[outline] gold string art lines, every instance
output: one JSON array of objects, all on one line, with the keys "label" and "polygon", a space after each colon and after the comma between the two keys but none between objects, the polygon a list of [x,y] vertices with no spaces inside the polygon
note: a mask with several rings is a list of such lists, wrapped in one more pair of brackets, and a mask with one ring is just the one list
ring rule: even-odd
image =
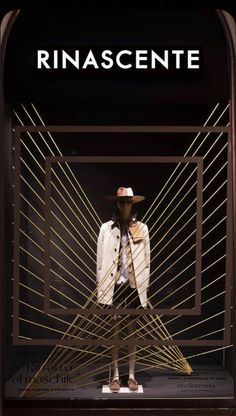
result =
[{"label": "gold string art lines", "polygon": [[[112,339],[116,327],[123,340],[129,342],[129,336],[135,336],[138,347],[137,354],[137,362],[140,372],[153,367],[173,370],[191,374],[192,368],[177,345],[151,345],[139,346],[138,342],[146,339],[174,341],[174,337],[197,326],[202,327],[201,333],[190,339],[200,339],[225,330],[220,321],[215,331],[207,331],[206,321],[215,319],[225,313],[223,307],[200,321],[186,325],[180,315],[166,322],[161,316],[144,315],[136,317],[137,327],[132,334],[127,335],[127,330],[131,324],[126,316],[120,319],[121,330],[110,315],[72,316],[59,317],[52,313],[45,314],[43,306],[43,291],[44,246],[45,228],[44,209],[45,176],[44,163],[49,150],[51,156],[63,155],[52,135],[48,132],[49,140],[45,139],[44,135],[39,131],[40,141],[27,131],[29,140],[21,139],[24,152],[21,156],[21,163],[24,168],[21,174],[22,189],[20,196],[22,201],[20,230],[22,259],[20,266],[21,271],[20,290],[21,295],[20,304],[23,308],[19,318],[28,331],[19,333],[22,339],[32,339],[44,329],[46,338],[51,332],[63,340],[71,340],[69,345],[56,345],[21,396],[32,397],[31,388],[52,364],[59,364],[73,367],[69,372],[79,386],[86,385],[81,380],[100,375],[109,370],[111,346],[103,345],[103,340]],[[66,161],[52,168],[52,207],[50,213],[53,219],[51,245],[54,254],[50,256],[53,266],[50,270],[53,277],[50,283],[50,303],[64,310],[73,306],[80,308],[97,308],[95,283],[96,277],[96,243],[101,220],[71,166]],[[185,203],[196,187],[195,170],[189,171],[187,162],[183,168],[179,163],[150,206],[143,218],[149,226],[151,249],[151,262],[152,266],[150,288],[154,292],[149,296],[150,307],[157,308],[161,303],[166,302],[175,294],[193,283],[195,278],[193,268],[195,263],[192,257],[167,280],[163,281],[169,269],[174,268],[194,250],[195,244],[192,239],[196,232],[195,227],[188,233],[180,244],[170,251],[171,244],[186,230],[190,223],[194,223],[196,215],[191,210],[196,201],[193,197],[190,204]],[[214,198],[227,185],[225,179],[218,183],[218,179],[228,164],[223,163],[220,171],[209,174],[215,163],[224,153],[227,147],[226,143],[221,144],[222,133],[217,136],[206,150],[203,145],[211,133],[207,133],[196,149],[192,151],[191,156],[197,155],[202,145],[203,159],[212,158],[204,170],[204,174],[207,179],[202,192],[206,194],[203,207],[206,211],[203,226],[207,226],[203,234],[203,240],[220,228],[227,218],[223,214],[219,221],[211,222],[215,215],[215,210],[225,210],[226,199],[208,213],[208,207]],[[225,260],[225,256],[221,254],[203,268],[204,284],[201,291],[205,295],[211,285],[216,285],[225,278],[225,273],[220,273],[209,283],[207,271]],[[22,105],[24,113],[33,125],[37,125],[30,112],[32,108],[43,126],[46,126],[33,103],[29,111]],[[97,339],[101,345],[73,346],[73,339],[88,340],[92,338]],[[190,288],[190,295],[170,305],[173,309],[194,299],[194,291]],[[222,297],[226,293],[222,290],[212,297],[207,294],[201,305],[213,302],[216,296]],[[124,345],[120,345],[124,355],[120,358],[121,368],[130,356],[125,353]],[[183,326],[174,332],[172,324],[174,320],[181,321]],[[175,215],[175,211],[182,204],[187,204],[178,219]],[[199,138],[199,132],[185,154],[189,154]],[[24,300],[26,293],[31,293],[37,303]],[[218,109],[217,103],[204,125],[208,123]],[[216,243],[212,243],[211,247],[203,251],[203,261],[211,248],[216,247]],[[180,284],[180,277],[189,270],[189,276]],[[227,110],[227,106],[220,114],[214,125],[216,125]],[[27,124],[19,114],[14,113],[22,125]],[[165,290],[172,284],[177,284],[170,294]],[[163,203],[169,192],[173,193],[172,198]],[[219,238],[219,245],[224,242],[225,234]],[[28,256],[29,264],[24,263],[23,256]],[[183,248],[183,250],[175,259],[173,255]],[[187,174],[187,179],[180,179],[183,173]],[[112,265],[108,273],[115,269],[116,265]],[[157,210],[163,202],[162,210]],[[28,336],[31,328],[33,336]],[[160,293],[159,301],[155,296]],[[158,219],[153,218],[158,212]],[[29,311],[29,318],[24,314]],[[176,222],[170,219],[176,217]],[[172,203],[175,207],[170,210]],[[32,312],[34,320],[30,318]],[[189,212],[191,217],[186,218]],[[177,170],[181,171],[176,175]]]}]

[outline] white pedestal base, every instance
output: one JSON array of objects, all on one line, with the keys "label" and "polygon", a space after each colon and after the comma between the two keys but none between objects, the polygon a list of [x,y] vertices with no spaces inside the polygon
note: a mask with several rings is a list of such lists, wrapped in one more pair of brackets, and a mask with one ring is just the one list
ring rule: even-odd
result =
[{"label": "white pedestal base", "polygon": [[103,385],[102,389],[102,393],[110,393],[115,394],[130,393],[128,394],[133,393],[131,394],[143,393],[143,387],[142,385],[138,385],[138,389],[136,391],[132,391],[127,387],[122,387],[116,392],[112,391],[108,385]]}]

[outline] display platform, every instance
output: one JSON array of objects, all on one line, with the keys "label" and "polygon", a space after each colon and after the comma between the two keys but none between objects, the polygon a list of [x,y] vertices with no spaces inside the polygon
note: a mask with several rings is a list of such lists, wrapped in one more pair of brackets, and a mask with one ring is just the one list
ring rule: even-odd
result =
[{"label": "display platform", "polygon": [[[28,397],[38,399],[46,399],[50,398],[61,399],[103,399],[108,396],[111,399],[117,399],[125,397],[130,398],[134,397],[144,399],[148,398],[155,399],[197,399],[212,399],[216,398],[229,399],[233,399],[233,380],[230,374],[225,368],[218,366],[203,366],[193,366],[193,372],[191,375],[179,374],[165,370],[152,370],[139,372],[137,367],[136,378],[143,388],[143,393],[139,395],[137,392],[129,392],[127,395],[125,390],[117,394],[111,394],[108,383],[99,381],[101,376],[86,377],[81,378],[80,382],[76,381],[72,382],[67,375],[58,384],[59,376],[54,375],[50,377],[50,374],[45,375],[40,384],[33,385],[30,390]],[[6,389],[5,393],[7,398],[19,398],[25,390],[26,384],[35,374],[29,372],[29,367],[24,366],[6,383]],[[127,388],[127,375],[121,378],[123,388]],[[102,376],[106,377],[105,372]]]},{"label": "display platform", "polygon": [[132,391],[127,387],[122,387],[118,390],[120,391],[112,391],[108,385],[103,385],[102,388],[102,393],[108,394],[106,393],[116,394],[114,395],[119,394],[117,395],[121,394],[121,395],[125,393],[126,395],[127,393],[129,394],[136,393],[134,394],[143,393],[143,387],[142,385],[138,385],[138,389],[136,391]]}]

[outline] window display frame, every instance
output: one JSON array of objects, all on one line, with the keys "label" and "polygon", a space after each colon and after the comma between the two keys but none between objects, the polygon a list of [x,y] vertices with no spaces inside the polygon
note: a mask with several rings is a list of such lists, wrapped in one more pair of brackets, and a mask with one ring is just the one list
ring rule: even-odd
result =
[{"label": "window display frame", "polygon": [[[174,410],[176,415],[198,414],[203,416],[208,415],[233,415],[235,410],[235,399],[216,399],[212,398],[201,400],[202,399],[192,400],[188,398],[173,401],[172,409],[170,411],[170,401],[161,399],[157,400],[149,399],[148,402],[144,400],[140,401],[138,409],[132,411],[139,414],[172,415]],[[94,400],[79,400],[76,404],[68,401],[60,400],[56,402],[49,400],[41,400],[33,399],[29,401],[22,399],[17,400],[5,399],[3,404],[5,415],[14,415],[19,413],[20,408],[26,415],[32,413],[32,409],[38,409],[35,414],[51,414],[52,410],[59,414],[65,414],[66,407],[66,414],[71,415],[77,414],[81,410],[85,415],[104,414],[109,414],[109,408],[111,404],[108,399],[105,405],[103,401],[96,402],[96,409],[94,409]],[[235,98],[234,94],[235,88],[235,54],[232,49],[232,42],[228,40],[231,45],[232,62],[231,77],[232,100],[230,110],[231,128],[225,128],[225,132],[229,133],[231,159],[229,168],[232,173],[232,183],[229,184],[232,190],[232,205],[229,203],[229,209],[233,211],[233,227],[228,227],[228,235],[231,246],[235,248],[235,243],[236,227],[235,223],[236,213],[236,200],[235,191],[236,185],[235,164]],[[1,141],[2,150],[1,165],[1,194],[4,197],[6,186],[6,176],[8,172],[4,161],[7,145],[7,134],[5,114],[1,111],[1,135],[5,139]],[[67,126],[63,130],[63,126],[27,126],[17,128],[17,135],[24,131],[55,131],[58,127],[58,131],[70,131],[71,127]],[[130,399],[112,400],[112,407],[118,409],[125,415],[131,413],[134,405]],[[172,126],[171,131],[169,126],[158,126],[157,131],[167,131],[200,132],[200,126]],[[1,235],[5,237],[4,212],[5,207],[3,202],[1,205]],[[9,17],[9,21],[7,27],[9,31],[13,23],[18,11],[13,11]],[[228,266],[235,278],[235,261],[236,256],[232,256],[233,262]],[[27,345],[20,342],[17,336],[17,326],[13,332],[14,335],[15,345]],[[219,12],[224,23],[226,31],[230,32],[229,27],[226,22],[226,17],[223,12]],[[3,336],[5,336],[4,308],[1,314],[1,318],[3,329]],[[201,128],[201,131],[211,131],[220,132],[219,128],[206,128]],[[1,292],[5,303],[5,283],[1,281],[2,290]],[[235,363],[235,346],[227,356],[233,357]],[[4,266],[4,259],[2,258],[1,264],[2,268],[1,275],[3,276],[5,271]],[[2,108],[4,108],[4,102],[3,91],[1,88],[1,98]],[[228,337],[230,336],[230,326],[226,326]],[[4,257],[4,249],[1,249],[1,256]],[[231,313],[231,309],[227,309],[228,317]],[[88,131],[89,126],[86,126],[84,131]],[[33,345],[41,343],[36,340]],[[229,294],[227,302],[231,302]],[[76,126],[74,126],[74,131],[78,131]],[[3,68],[3,62],[1,65],[1,73]],[[17,295],[17,288],[13,295]],[[6,42],[2,47],[6,48]],[[2,380],[2,392],[4,387]],[[107,125],[104,130],[107,132]],[[48,163],[53,161],[48,159]],[[4,359],[2,354],[2,364]],[[98,127],[100,130],[105,128]],[[235,279],[234,280],[234,290],[235,288]],[[234,385],[236,381],[234,377]],[[2,72],[1,79],[3,79]],[[147,408],[152,409],[148,411]]]}]

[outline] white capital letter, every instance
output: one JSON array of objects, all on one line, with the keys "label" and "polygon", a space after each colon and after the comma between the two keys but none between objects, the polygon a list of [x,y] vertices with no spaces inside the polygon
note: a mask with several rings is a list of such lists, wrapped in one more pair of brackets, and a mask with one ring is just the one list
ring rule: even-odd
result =
[{"label": "white capital letter", "polygon": [[176,69],[180,69],[180,55],[183,54],[184,54],[184,50],[172,50],[172,54],[175,54],[176,56]]},{"label": "white capital letter", "polygon": [[43,50],[38,50],[37,53],[37,68],[40,69],[42,68],[42,64],[43,64],[45,68],[50,69],[50,67],[48,63],[45,61],[47,61],[49,57],[49,53],[47,51]]},{"label": "white capital letter", "polygon": [[54,50],[53,53],[53,68],[56,69],[58,68],[58,50]]},{"label": "white capital letter", "polygon": [[130,64],[126,64],[126,65],[121,63],[120,60],[121,56],[125,54],[130,55],[133,53],[129,50],[122,50],[117,54],[116,61],[117,65],[122,68],[125,69],[131,68],[133,66]]},{"label": "white capital letter", "polygon": [[98,69],[99,68],[94,56],[92,50],[90,50],[82,67],[84,69],[86,69],[88,65],[93,65],[95,69]]},{"label": "white capital letter", "polygon": [[112,51],[110,50],[104,50],[102,53],[102,59],[103,57],[104,61],[108,61],[110,63],[106,63],[102,62],[101,65],[102,67],[106,69],[110,69],[113,65],[113,59],[106,55],[112,55]]},{"label": "white capital letter", "polygon": [[[141,64],[140,61],[147,61],[147,50],[136,50],[136,68],[141,69],[139,68],[143,69],[141,68],[147,68],[147,64]],[[142,56],[143,55],[145,56]]]},{"label": "white capital letter", "polygon": [[75,50],[75,57],[74,59],[67,53],[63,50],[62,51],[62,68],[65,69],[66,69],[67,65],[67,61],[71,62],[78,70],[79,68],[79,50]]},{"label": "white capital letter", "polygon": [[[192,64],[192,61],[198,61],[199,63],[199,50],[188,50],[187,56],[188,58],[188,62],[187,67],[190,69],[199,68],[199,64]],[[193,55],[197,55],[198,56],[193,56]]]},{"label": "white capital letter", "polygon": [[151,67],[152,69],[156,67],[155,60],[159,61],[167,70],[168,68],[168,50],[164,50],[164,59],[163,59],[157,54],[152,50],[151,51]]}]

